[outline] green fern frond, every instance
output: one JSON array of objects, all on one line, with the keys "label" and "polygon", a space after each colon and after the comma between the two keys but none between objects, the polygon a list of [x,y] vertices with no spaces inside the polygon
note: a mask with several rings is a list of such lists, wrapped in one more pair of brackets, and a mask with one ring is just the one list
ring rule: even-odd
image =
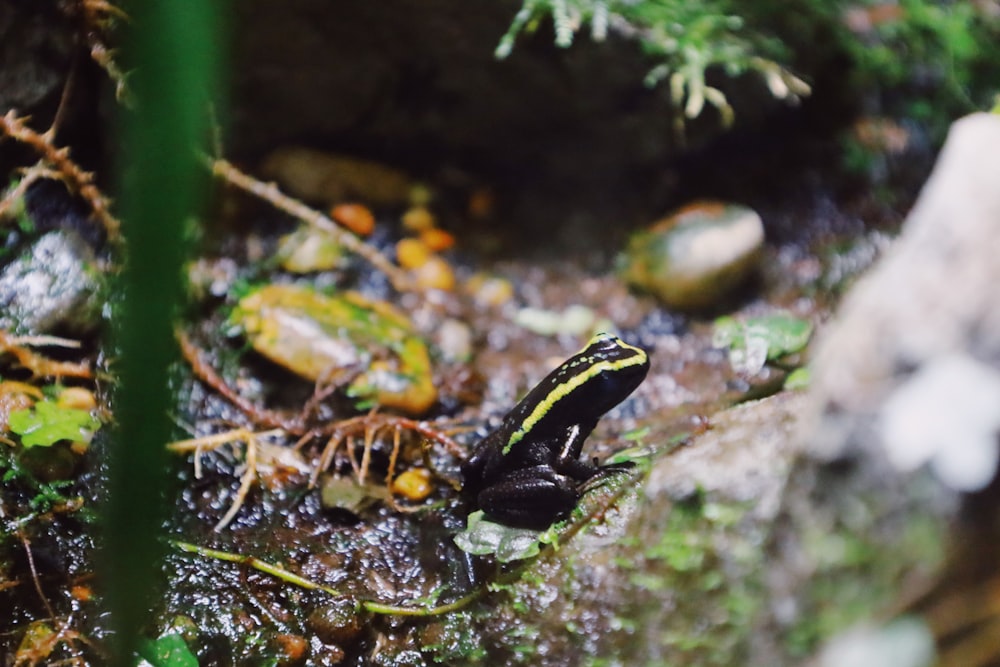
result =
[{"label": "green fern frond", "polygon": [[712,67],[722,67],[728,76],[734,77],[749,71],[758,72],[775,98],[794,100],[809,93],[809,86],[778,63],[757,53],[755,45],[729,0],[525,0],[496,49],[496,57],[503,58],[510,54],[517,36],[523,32],[532,32],[547,16],[552,18],[556,46],[568,48],[578,31],[589,22],[592,40],[603,41],[611,29],[616,28],[628,37],[637,39],[644,51],[656,61],[644,80],[646,85],[653,86],[668,79],[673,100],[686,118],[698,117],[707,105],[716,109],[725,125],[732,123],[734,111],[722,91],[705,83],[705,72]]}]

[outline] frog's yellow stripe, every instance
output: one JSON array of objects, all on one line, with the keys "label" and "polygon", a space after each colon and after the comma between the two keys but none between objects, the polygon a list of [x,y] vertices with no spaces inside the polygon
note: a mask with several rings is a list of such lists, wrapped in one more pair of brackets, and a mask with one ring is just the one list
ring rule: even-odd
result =
[{"label": "frog's yellow stripe", "polygon": [[635,354],[619,359],[607,359],[593,363],[567,381],[556,386],[545,398],[536,405],[534,409],[524,420],[520,428],[512,434],[502,451],[504,455],[508,454],[512,447],[524,438],[558,401],[572,393],[576,389],[601,372],[608,370],[613,371],[647,362],[647,353],[640,348],[630,345],[619,339],[616,344],[623,349],[634,351]]}]

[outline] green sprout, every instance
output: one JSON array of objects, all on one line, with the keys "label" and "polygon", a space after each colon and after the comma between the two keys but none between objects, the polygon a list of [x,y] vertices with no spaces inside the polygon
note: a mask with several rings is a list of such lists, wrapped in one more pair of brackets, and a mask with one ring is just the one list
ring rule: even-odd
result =
[{"label": "green sprout", "polygon": [[12,431],[20,436],[22,445],[27,448],[38,446],[48,447],[61,440],[89,443],[96,431],[101,426],[100,421],[84,410],[62,407],[53,401],[45,400],[37,403],[31,408],[12,411],[9,416],[9,426]]}]

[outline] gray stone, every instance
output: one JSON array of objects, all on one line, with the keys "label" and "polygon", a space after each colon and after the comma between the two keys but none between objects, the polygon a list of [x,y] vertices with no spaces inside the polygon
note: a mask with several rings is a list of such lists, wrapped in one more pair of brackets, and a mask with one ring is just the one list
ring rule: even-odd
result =
[{"label": "gray stone", "polygon": [[647,502],[653,503],[651,512],[656,513],[655,503],[680,500],[702,491],[716,499],[731,503],[751,503],[751,515],[762,521],[773,519],[777,512],[787,476],[801,443],[794,436],[804,401],[804,395],[786,392],[770,398],[741,405],[717,414],[712,420],[710,429],[688,445],[659,460],[651,472],[644,490]]},{"label": "gray stone", "polygon": [[[935,414],[942,418],[972,409],[968,394],[991,393],[1000,379],[1000,226],[1000,116],[976,113],[955,123],[932,174],[901,231],[901,236],[872,273],[863,278],[845,299],[835,322],[826,330],[817,348],[814,365],[813,403],[805,437],[813,454],[830,460],[859,448],[892,458],[904,471],[914,467],[909,456],[898,451],[911,441],[886,441],[885,435],[899,436],[904,415],[893,411],[905,398],[904,407],[915,405],[907,397],[924,372],[952,378],[951,368],[973,368],[952,391],[921,403],[926,409],[908,408],[912,417],[938,429]],[[996,448],[996,424],[969,416],[983,424],[978,435],[939,444],[954,449],[989,436]],[[935,452],[929,451],[922,460],[932,460]],[[909,384],[909,394],[898,395]]]},{"label": "gray stone", "polygon": [[701,310],[716,307],[751,275],[756,269],[764,239],[764,229],[760,216],[748,207],[717,202],[698,202],[688,205],[647,229],[632,235],[622,262],[623,275],[630,284],[655,295],[670,307],[685,310]]},{"label": "gray stone", "polygon": [[0,273],[0,328],[7,329],[19,334],[36,334],[59,333],[83,334],[93,330],[99,322],[99,274],[94,265],[95,259],[90,247],[73,231],[53,231],[42,236],[24,253],[6,265]]},{"label": "gray stone", "polygon": [[[817,650],[831,631],[864,621],[898,601],[903,581],[931,581],[941,566],[963,492],[982,488],[995,473],[1000,387],[1000,187],[1000,117],[977,113],[954,124],[933,172],[895,242],[875,268],[848,292],[836,317],[822,333],[814,358],[812,383],[799,432],[804,454],[793,466],[767,546],[766,604],[751,646],[752,664],[788,664],[790,645],[802,654]],[[857,630],[830,644],[820,659],[823,665],[849,651],[852,664],[884,664],[885,631],[868,632],[860,642]],[[989,545],[994,538],[984,529],[982,539]]]}]

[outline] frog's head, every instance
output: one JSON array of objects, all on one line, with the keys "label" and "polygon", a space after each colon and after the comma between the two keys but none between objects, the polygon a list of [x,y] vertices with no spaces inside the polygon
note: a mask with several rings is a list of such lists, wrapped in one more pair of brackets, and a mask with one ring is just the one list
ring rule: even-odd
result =
[{"label": "frog's head", "polygon": [[599,333],[592,338],[580,353],[566,363],[576,362],[576,373],[567,381],[573,385],[574,403],[588,406],[588,410],[597,415],[602,415],[620,403],[634,391],[647,375],[650,366],[649,355],[641,348],[628,344],[613,334]]},{"label": "frog's head", "polygon": [[537,437],[559,434],[572,424],[595,423],[602,415],[621,402],[639,386],[649,370],[649,358],[645,350],[628,344],[613,334],[602,333],[594,336],[583,349],[558,367],[536,386],[512,411],[510,424],[512,428],[504,453],[532,432]]}]

